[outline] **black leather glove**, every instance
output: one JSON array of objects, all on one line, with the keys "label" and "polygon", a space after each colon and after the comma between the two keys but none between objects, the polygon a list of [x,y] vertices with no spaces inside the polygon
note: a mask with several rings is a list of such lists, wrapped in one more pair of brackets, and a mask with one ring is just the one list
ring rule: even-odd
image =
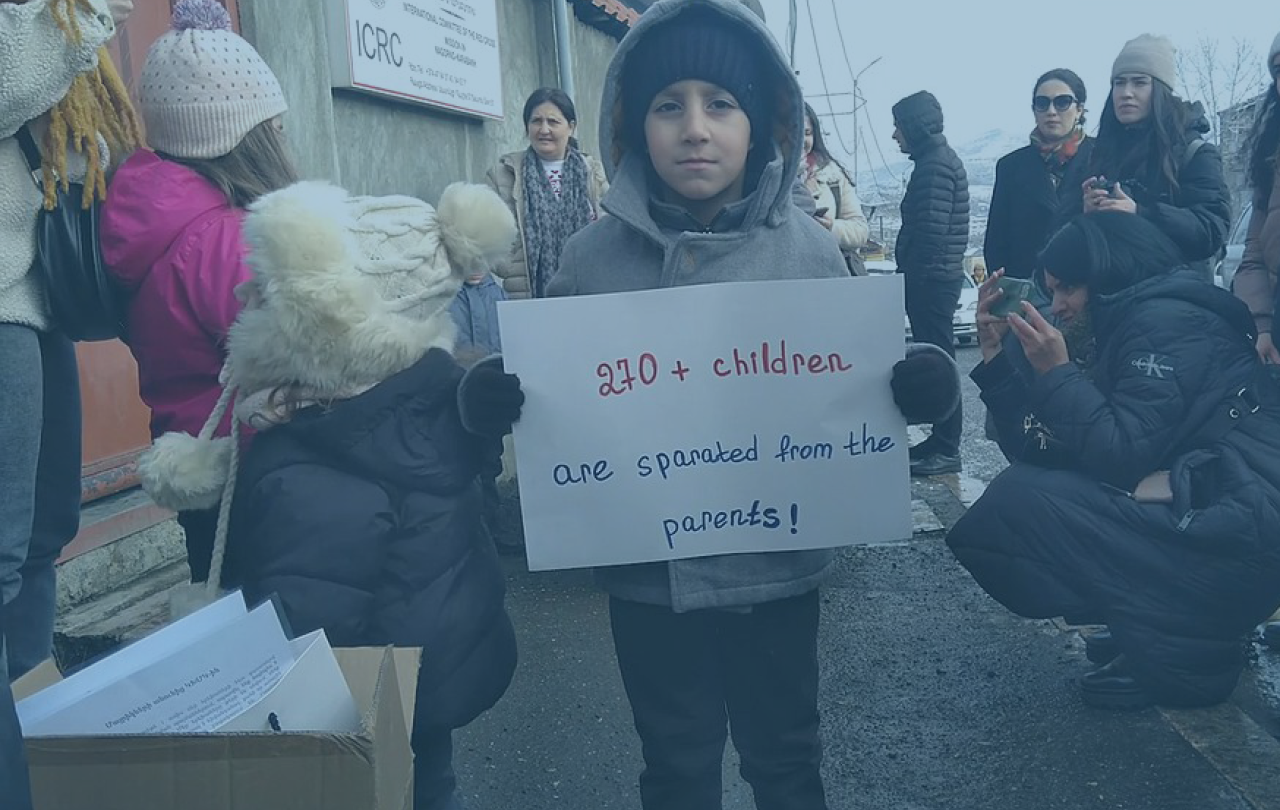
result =
[{"label": "black leather glove", "polygon": [[519,419],[525,399],[518,376],[503,372],[500,362],[486,361],[472,368],[463,378],[458,393],[460,414],[464,426],[473,433],[493,437],[501,437],[510,432],[514,423]]},{"label": "black leather glove", "polygon": [[954,361],[939,348],[925,344],[909,346],[907,358],[894,364],[891,382],[891,387],[895,403],[910,424],[934,423],[944,420],[953,413],[960,401],[960,381]]}]

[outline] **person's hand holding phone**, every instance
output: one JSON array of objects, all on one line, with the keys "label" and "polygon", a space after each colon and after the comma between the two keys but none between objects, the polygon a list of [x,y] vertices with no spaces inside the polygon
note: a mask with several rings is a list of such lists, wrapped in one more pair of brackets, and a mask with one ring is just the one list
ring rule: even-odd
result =
[{"label": "person's hand holding phone", "polygon": [[1087,214],[1102,210],[1101,206],[1104,200],[1110,198],[1111,186],[1105,177],[1099,176],[1090,176],[1082,184],[1083,212]]},{"label": "person's hand holding phone", "polygon": [[817,209],[813,214],[814,218],[827,229],[831,230],[833,226],[833,219],[828,216],[829,209],[825,207]]},{"label": "person's hand holding phone", "polygon": [[979,297],[975,319],[979,346],[982,352],[984,362],[989,362],[1000,353],[1003,339],[1009,328],[1008,319],[1004,316],[993,314],[990,308],[1005,295],[1000,286],[1000,281],[1004,276],[1004,269],[1000,268],[989,275],[979,288]]},{"label": "person's hand holding phone", "polygon": [[1119,182],[1111,184],[1109,194],[1098,202],[1097,210],[1104,211],[1118,211],[1135,214],[1137,213],[1137,204],[1125,191],[1123,186]]},{"label": "person's hand holding phone", "polygon": [[1025,356],[1037,373],[1043,374],[1070,361],[1064,337],[1060,331],[1046,320],[1030,303],[1024,301],[1021,305],[1022,309],[1021,313],[1011,314],[1007,320],[1009,325],[1023,346]]}]

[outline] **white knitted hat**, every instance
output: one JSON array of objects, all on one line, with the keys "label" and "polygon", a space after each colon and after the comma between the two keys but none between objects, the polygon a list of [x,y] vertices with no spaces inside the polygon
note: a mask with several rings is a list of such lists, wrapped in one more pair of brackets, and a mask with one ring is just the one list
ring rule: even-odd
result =
[{"label": "white knitted hat", "polygon": [[208,159],[226,155],[256,126],[286,111],[287,107],[277,78],[251,45],[231,30],[228,12],[214,0],[181,0],[173,10],[172,29],[157,39],[148,52],[138,88],[141,112],[146,126],[147,142],[157,151],[180,158]]},{"label": "white knitted hat", "polygon": [[1176,49],[1168,38],[1155,35],[1143,34],[1126,42],[1113,64],[1111,79],[1128,72],[1148,75],[1160,81],[1170,88],[1175,87],[1177,82],[1176,59]]}]

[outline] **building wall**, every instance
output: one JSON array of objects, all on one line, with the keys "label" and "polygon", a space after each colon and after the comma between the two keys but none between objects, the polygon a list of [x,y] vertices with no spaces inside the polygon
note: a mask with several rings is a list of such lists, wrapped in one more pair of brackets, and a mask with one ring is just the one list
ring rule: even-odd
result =
[{"label": "building wall", "polygon": [[1233,210],[1238,214],[1251,198],[1248,177],[1248,140],[1262,96],[1241,103],[1220,113],[1221,150],[1223,158],[1225,179],[1232,194]]},{"label": "building wall", "polygon": [[[284,126],[300,171],[305,177],[331,180],[358,194],[403,193],[434,201],[449,183],[459,180],[481,181],[500,155],[527,146],[521,114],[527,94],[541,85],[559,85],[552,3],[565,0],[497,0],[505,120],[485,120],[346,90],[332,90],[324,4],[315,0],[239,0],[241,30],[278,75],[290,107]],[[595,152],[599,100],[603,76],[617,41],[570,16],[580,136],[585,148]]]}]

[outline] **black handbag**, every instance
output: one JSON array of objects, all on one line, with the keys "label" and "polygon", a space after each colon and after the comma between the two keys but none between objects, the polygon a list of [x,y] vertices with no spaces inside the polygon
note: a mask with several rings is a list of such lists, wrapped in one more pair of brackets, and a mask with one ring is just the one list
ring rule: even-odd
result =
[{"label": "black handbag", "polygon": [[[95,199],[89,208],[82,207],[83,184],[70,182],[66,190],[56,189],[56,205],[51,211],[42,207],[38,215],[36,231],[36,254],[32,269],[43,286],[55,327],[74,341],[100,341],[118,338],[124,334],[124,299],[108,275],[100,250],[99,233],[99,202]],[[28,128],[23,126],[17,136],[35,183],[43,191],[42,161],[38,147]]]}]

